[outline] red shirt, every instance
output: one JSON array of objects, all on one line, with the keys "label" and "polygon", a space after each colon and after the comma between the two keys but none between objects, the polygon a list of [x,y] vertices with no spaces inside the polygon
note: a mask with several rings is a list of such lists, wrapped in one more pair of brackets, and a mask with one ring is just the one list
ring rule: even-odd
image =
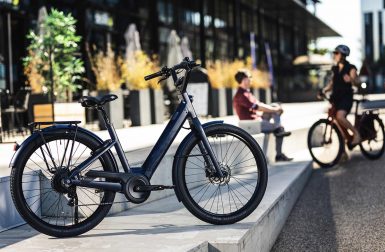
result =
[{"label": "red shirt", "polygon": [[257,118],[258,117],[255,112],[256,109],[258,109],[258,101],[254,95],[248,90],[239,87],[234,97],[233,98],[233,106],[240,120],[253,120]]}]

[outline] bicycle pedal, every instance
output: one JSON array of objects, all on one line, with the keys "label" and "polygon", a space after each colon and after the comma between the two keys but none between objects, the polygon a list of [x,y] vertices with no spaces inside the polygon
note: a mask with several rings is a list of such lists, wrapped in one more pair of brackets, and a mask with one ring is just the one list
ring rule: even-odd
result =
[{"label": "bicycle pedal", "polygon": [[140,186],[136,186],[134,190],[138,192],[155,191],[169,189],[174,189],[175,187],[174,185],[170,186],[160,185],[142,185]]}]

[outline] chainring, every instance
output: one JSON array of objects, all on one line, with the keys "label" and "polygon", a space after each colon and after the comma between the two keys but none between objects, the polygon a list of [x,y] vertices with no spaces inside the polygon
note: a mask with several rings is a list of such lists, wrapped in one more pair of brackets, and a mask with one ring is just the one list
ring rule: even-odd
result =
[{"label": "chainring", "polygon": [[142,203],[147,200],[150,195],[151,191],[140,191],[140,192],[134,189],[138,186],[143,186],[150,185],[150,183],[146,176],[140,175],[132,175],[123,186],[123,190],[124,194],[129,201],[133,203],[138,204]]}]

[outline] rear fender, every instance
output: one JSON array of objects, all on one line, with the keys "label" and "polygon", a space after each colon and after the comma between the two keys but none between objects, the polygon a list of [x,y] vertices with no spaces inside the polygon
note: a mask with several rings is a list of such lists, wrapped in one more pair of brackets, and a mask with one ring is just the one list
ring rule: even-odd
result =
[{"label": "rear fender", "polygon": [[[76,131],[80,133],[80,132],[95,140],[100,144],[103,144],[103,140],[95,134],[92,132],[83,128],[72,125],[61,124],[59,125],[55,125],[42,129],[41,132],[37,131],[36,131],[30,136],[21,144],[12,158],[9,165],[10,168],[14,167],[16,163],[20,156],[24,154],[26,149],[30,144],[34,144],[35,141],[41,137],[40,133],[44,135],[55,134],[59,132],[61,132],[69,134]],[[112,150],[110,150],[105,153],[113,160],[114,164],[114,168],[118,173],[118,167],[115,159],[111,151]]]}]

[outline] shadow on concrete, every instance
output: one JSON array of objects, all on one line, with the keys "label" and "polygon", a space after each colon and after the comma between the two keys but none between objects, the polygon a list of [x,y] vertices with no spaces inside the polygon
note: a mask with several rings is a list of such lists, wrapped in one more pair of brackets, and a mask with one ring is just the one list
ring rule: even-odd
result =
[{"label": "shadow on concrete", "polygon": [[33,237],[41,233],[35,230],[31,227],[26,224],[19,227],[5,231],[0,233],[0,249],[4,248],[11,245],[25,240]]},{"label": "shadow on concrete", "polygon": [[308,183],[304,189],[292,211],[276,242],[271,251],[337,251],[336,228],[333,218],[331,199],[330,182],[328,177],[328,173],[332,173],[340,169],[337,166],[328,170],[314,169],[311,177]]},{"label": "shadow on concrete", "polygon": [[[103,233],[91,234],[86,234],[75,237],[77,239],[86,238],[115,236],[138,235],[152,235],[168,233],[171,234],[175,233],[180,234],[184,232],[188,232],[192,231],[197,232],[209,229],[212,230],[221,230],[230,228],[235,229],[244,230],[251,227],[256,222],[245,222],[229,225],[212,225],[208,224],[204,225],[182,225],[184,226],[179,225],[169,224],[154,225],[149,228],[143,229],[132,229],[110,228],[98,228],[96,232],[101,232]],[[49,239],[59,239],[53,237]]]}]

